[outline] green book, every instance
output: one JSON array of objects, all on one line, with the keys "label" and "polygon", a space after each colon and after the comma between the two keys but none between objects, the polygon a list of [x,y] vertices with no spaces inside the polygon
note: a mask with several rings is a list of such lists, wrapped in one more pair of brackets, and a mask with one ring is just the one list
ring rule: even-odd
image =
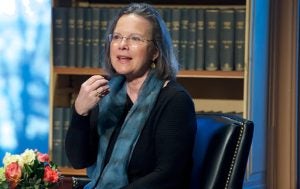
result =
[{"label": "green book", "polygon": [[75,67],[76,61],[76,27],[75,29],[76,23],[76,9],[72,7],[71,7],[69,8],[68,9],[68,33],[67,37],[68,41],[67,48],[67,66],[70,67]]},{"label": "green book", "polygon": [[53,27],[52,25],[53,31],[53,58],[54,66],[66,66],[67,62],[67,35],[67,8],[61,7],[56,7],[52,9],[52,21]]},{"label": "green book", "polygon": [[66,167],[70,166],[70,163],[66,155],[65,150],[65,143],[64,143],[66,136],[68,130],[70,125],[71,120],[72,108],[68,107],[64,107],[62,111],[63,111],[63,122],[62,127],[63,129],[62,138],[63,136],[62,141],[63,141],[62,148],[62,166],[66,166]]},{"label": "green book", "polygon": [[83,67],[84,63],[84,23],[83,25],[84,19],[84,8],[80,7],[77,7],[76,10],[76,67]]},{"label": "green book", "polygon": [[100,50],[100,67],[104,67],[103,63],[104,49],[105,41],[107,37],[106,34],[107,29],[109,22],[109,12],[108,14],[109,9],[107,8],[101,8],[100,11],[101,16],[100,23],[100,45],[101,43]]},{"label": "green book", "polygon": [[167,29],[168,27],[168,32],[169,30],[171,37],[172,35],[172,30],[171,32],[172,25],[171,27],[172,23],[172,10],[169,8],[163,8],[163,18],[165,22]]},{"label": "green book", "polygon": [[100,62],[100,37],[101,39],[100,32],[100,17],[101,19],[100,9],[98,8],[92,8],[92,37],[91,41],[92,49],[92,53],[91,66],[97,68],[99,68]]},{"label": "green book", "polygon": [[196,52],[196,19],[197,21],[196,9],[190,9],[188,13],[189,13],[188,19],[189,17],[188,32],[188,40],[186,58],[187,65],[186,69],[189,70],[195,70]]},{"label": "green book", "polygon": [[55,107],[53,110],[53,125],[52,129],[53,133],[52,140],[52,158],[53,162],[54,162],[60,166],[63,164],[63,159],[62,161],[63,153],[62,155],[63,149],[63,111],[63,107]]},{"label": "green book", "polygon": [[220,67],[222,71],[231,71],[233,70],[234,60],[234,15],[234,9],[221,9],[220,12],[220,50],[220,57],[219,59],[220,63]]},{"label": "green book", "polygon": [[116,15],[119,11],[119,8],[115,7],[111,7],[110,9],[109,7],[109,16],[108,21],[110,22],[114,19]]},{"label": "green book", "polygon": [[84,23],[83,21],[84,27],[84,62],[83,67],[91,67],[92,48],[91,44],[92,34],[92,13],[91,8],[85,8],[84,11]]},{"label": "green book", "polygon": [[211,71],[218,70],[219,68],[219,9],[206,9],[205,12],[205,62],[205,69]]},{"label": "green book", "polygon": [[180,10],[178,9],[172,9],[171,26],[171,36],[172,36],[174,52],[177,58],[178,58],[179,52],[179,48],[180,32]]},{"label": "green book", "polygon": [[203,70],[204,68],[204,60],[205,62],[204,56],[205,58],[204,49],[204,40],[205,36],[204,25],[205,25],[204,18],[205,20],[204,13],[204,9],[200,8],[198,8],[196,14],[197,14],[196,25],[196,61],[195,66],[196,70]]},{"label": "green book", "polygon": [[161,17],[164,19],[164,10],[163,12],[164,8],[157,8],[158,11]]},{"label": "green book", "polygon": [[235,51],[234,62],[235,70],[240,71],[244,70],[245,62],[244,64],[245,42],[245,9],[236,9],[235,12],[235,40],[234,53]]},{"label": "green book", "polygon": [[188,38],[190,34],[189,31],[189,10],[185,8],[181,8],[183,9],[180,9],[180,31],[179,29],[180,34],[179,47],[179,52],[178,59],[183,69],[188,69],[187,60],[187,54]]}]

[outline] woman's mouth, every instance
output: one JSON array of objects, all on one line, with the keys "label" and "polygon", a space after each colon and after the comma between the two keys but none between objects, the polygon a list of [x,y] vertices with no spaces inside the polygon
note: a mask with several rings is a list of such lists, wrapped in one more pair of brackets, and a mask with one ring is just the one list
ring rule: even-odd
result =
[{"label": "woman's mouth", "polygon": [[117,56],[117,59],[122,63],[126,63],[130,61],[131,59],[132,61],[132,58],[128,56]]}]

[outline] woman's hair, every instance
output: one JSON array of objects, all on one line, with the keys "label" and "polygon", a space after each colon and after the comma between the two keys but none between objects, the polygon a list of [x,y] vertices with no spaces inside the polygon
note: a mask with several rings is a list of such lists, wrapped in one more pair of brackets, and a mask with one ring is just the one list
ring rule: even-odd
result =
[{"label": "woman's hair", "polygon": [[176,80],[176,75],[178,71],[178,63],[175,55],[173,49],[172,40],[169,32],[162,18],[156,9],[152,6],[146,3],[132,3],[124,7],[120,11],[112,21],[107,31],[106,35],[104,53],[103,60],[104,66],[109,75],[113,75],[117,73],[112,66],[110,56],[110,42],[108,38],[108,35],[113,33],[115,29],[117,23],[120,17],[124,15],[133,14],[139,15],[147,20],[151,23],[153,27],[152,35],[153,42],[155,46],[159,51],[159,55],[155,62],[156,66],[154,70],[159,79],[166,80]]}]

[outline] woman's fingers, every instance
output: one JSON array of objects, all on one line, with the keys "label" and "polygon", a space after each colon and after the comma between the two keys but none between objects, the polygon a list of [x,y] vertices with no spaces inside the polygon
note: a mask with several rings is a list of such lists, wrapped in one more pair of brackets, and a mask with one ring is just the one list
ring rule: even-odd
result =
[{"label": "woman's fingers", "polygon": [[95,81],[100,79],[104,79],[104,77],[100,75],[94,75],[89,78],[84,82],[86,85],[90,85],[95,82]]},{"label": "woman's fingers", "polygon": [[99,97],[103,97],[109,93],[110,91],[109,86],[107,85],[103,86],[102,86],[97,89],[96,90],[96,95]]},{"label": "woman's fingers", "polygon": [[78,95],[75,101],[75,109],[78,114],[83,115],[87,115],[90,110],[95,107],[95,106],[99,101],[104,96],[109,93],[109,89],[108,80],[104,78],[105,77],[98,75],[96,75],[91,77],[82,84]]},{"label": "woman's fingers", "polygon": [[102,76],[99,75],[95,75],[91,77],[87,80],[81,85],[81,88],[87,92],[89,92],[93,91],[102,86],[104,86],[108,84],[108,80],[106,79]]}]

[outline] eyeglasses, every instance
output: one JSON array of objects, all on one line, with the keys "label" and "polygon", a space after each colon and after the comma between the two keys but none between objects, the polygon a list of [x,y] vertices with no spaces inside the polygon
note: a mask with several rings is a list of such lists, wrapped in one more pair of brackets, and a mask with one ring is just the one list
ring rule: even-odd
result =
[{"label": "eyeglasses", "polygon": [[145,39],[144,37],[143,37],[137,34],[132,34],[127,37],[120,35],[122,34],[116,33],[112,33],[114,34],[109,34],[108,38],[110,42],[115,43],[121,43],[124,38],[130,45],[140,45],[145,42],[150,42],[154,40]]}]

